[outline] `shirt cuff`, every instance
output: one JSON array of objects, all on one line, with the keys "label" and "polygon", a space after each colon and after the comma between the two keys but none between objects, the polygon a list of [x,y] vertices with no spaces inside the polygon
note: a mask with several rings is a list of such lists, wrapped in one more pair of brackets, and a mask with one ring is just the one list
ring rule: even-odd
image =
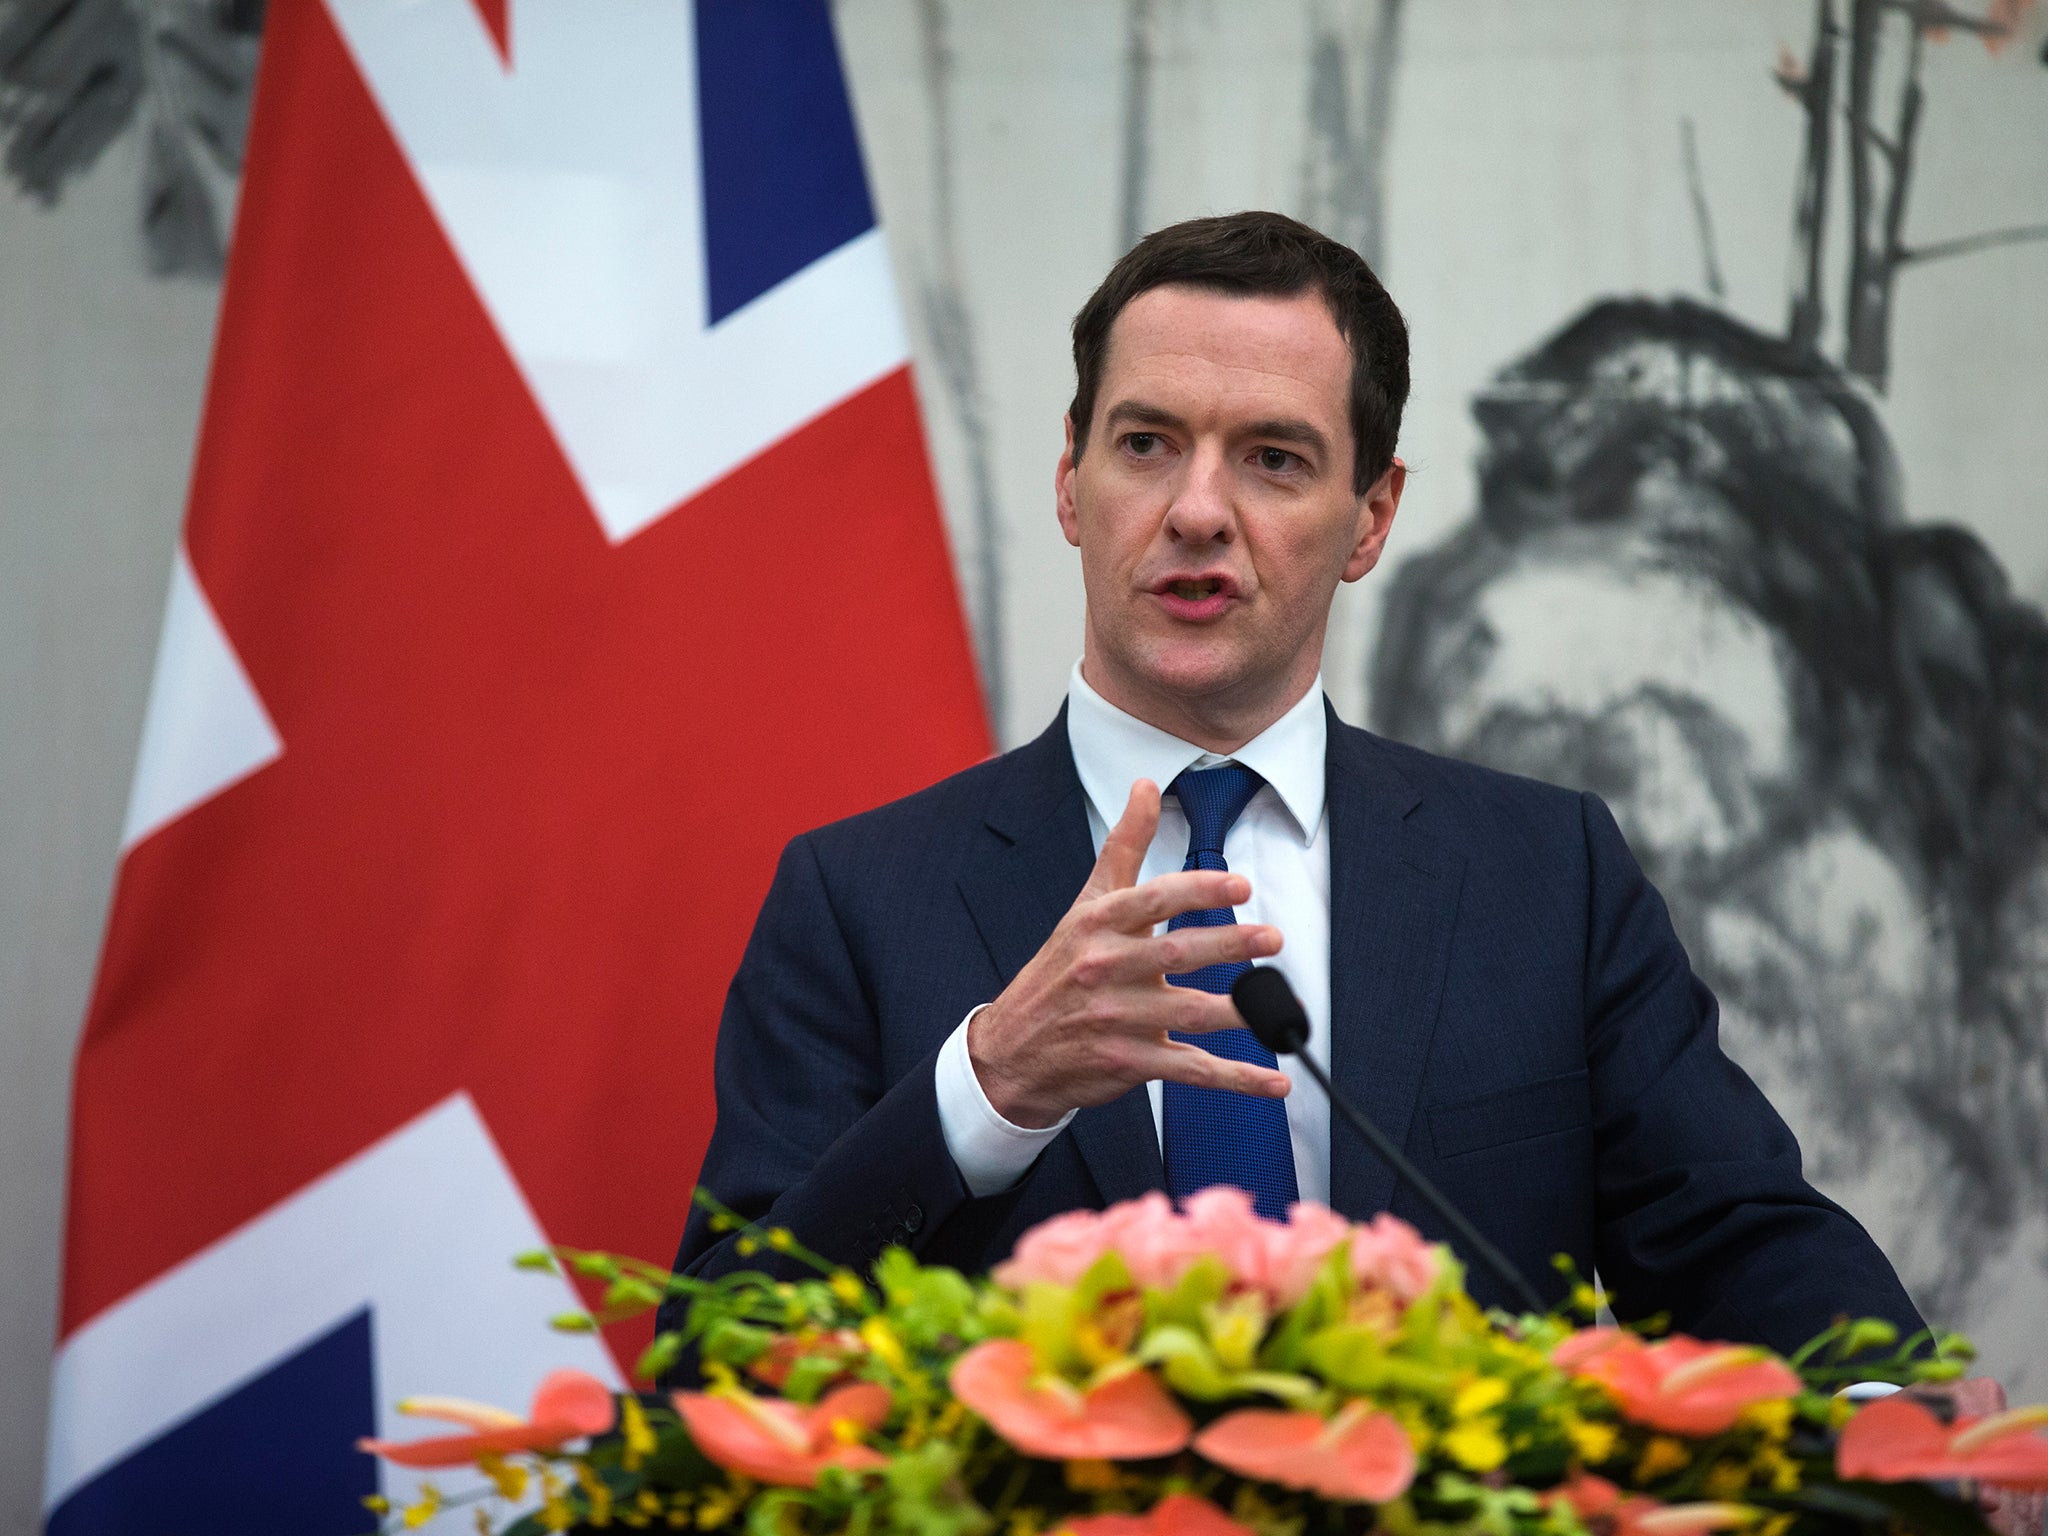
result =
[{"label": "shirt cuff", "polygon": [[938,1113],[947,1149],[970,1192],[979,1199],[1009,1189],[1028,1170],[1044,1147],[1064,1130],[1075,1115],[1071,1110],[1052,1126],[1041,1129],[1020,1128],[1001,1115],[989,1101],[974,1070],[967,1045],[968,1026],[984,1004],[970,1011],[943,1044],[935,1061],[935,1087]]}]

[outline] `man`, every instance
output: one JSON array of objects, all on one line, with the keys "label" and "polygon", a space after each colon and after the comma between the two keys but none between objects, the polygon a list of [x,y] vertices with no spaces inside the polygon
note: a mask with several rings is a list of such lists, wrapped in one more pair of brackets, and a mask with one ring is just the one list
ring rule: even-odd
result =
[{"label": "man", "polygon": [[[1150,236],[1120,261],[1074,322],[1077,387],[1056,482],[1061,529],[1081,553],[1088,619],[1067,706],[1039,740],[901,802],[797,838],[787,850],[730,994],[717,1052],[719,1119],[701,1182],[730,1205],[852,1265],[900,1242],[927,1260],[978,1269],[1004,1256],[1021,1230],[1061,1210],[1228,1179],[1272,1212],[1307,1197],[1359,1219],[1386,1207],[1440,1236],[1416,1197],[1243,1032],[1223,990],[1245,962],[1275,963],[1301,994],[1330,1073],[1539,1286],[1555,1291],[1554,1252],[1601,1271],[1625,1317],[1668,1311],[1681,1328],[1790,1349],[1844,1311],[1920,1323],[1889,1265],[1856,1223],[1803,1182],[1792,1135],[1716,1043],[1714,1000],[1693,977],[1664,910],[1599,800],[1401,747],[1336,722],[1317,686],[1330,600],[1379,561],[1406,474],[1393,452],[1407,381],[1405,326],[1383,288],[1354,253],[1277,214],[1184,223]],[[677,1264],[703,1276],[755,1265],[695,1213]],[[1485,1273],[1472,1274],[1478,1296],[1506,1301]]]}]

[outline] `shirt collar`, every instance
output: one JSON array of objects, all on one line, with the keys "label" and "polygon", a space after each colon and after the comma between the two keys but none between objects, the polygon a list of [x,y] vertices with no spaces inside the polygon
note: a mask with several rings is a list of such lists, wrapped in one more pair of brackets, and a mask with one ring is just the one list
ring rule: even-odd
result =
[{"label": "shirt collar", "polygon": [[1068,694],[1068,733],[1077,772],[1090,804],[1105,825],[1113,825],[1124,809],[1132,782],[1149,777],[1164,791],[1180,772],[1206,759],[1205,767],[1231,759],[1255,771],[1271,786],[1291,817],[1304,843],[1313,840],[1325,807],[1327,726],[1320,673],[1301,699],[1266,730],[1224,759],[1126,713],[1100,696],[1083,677],[1078,661],[1071,672]]}]

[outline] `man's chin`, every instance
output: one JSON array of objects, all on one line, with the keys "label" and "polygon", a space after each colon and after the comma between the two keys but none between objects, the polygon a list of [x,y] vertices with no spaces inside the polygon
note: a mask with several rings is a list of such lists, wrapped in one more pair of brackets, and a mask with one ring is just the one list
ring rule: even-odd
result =
[{"label": "man's chin", "polygon": [[1178,646],[1143,656],[1125,670],[1131,687],[1170,709],[1202,711],[1261,712],[1276,705],[1291,704],[1292,698],[1280,698],[1289,686],[1286,671],[1259,667],[1234,649]]}]

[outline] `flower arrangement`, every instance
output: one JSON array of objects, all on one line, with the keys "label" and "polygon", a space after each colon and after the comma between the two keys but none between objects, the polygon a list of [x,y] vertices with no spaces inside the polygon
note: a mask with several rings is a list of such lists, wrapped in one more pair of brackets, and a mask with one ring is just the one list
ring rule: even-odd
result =
[{"label": "flower arrangement", "polygon": [[[704,1383],[699,1390],[617,1397],[591,1377],[560,1371],[543,1384],[526,1417],[439,1398],[400,1405],[464,1432],[364,1448],[410,1467],[476,1466],[488,1477],[475,1505],[478,1529],[515,1535],[612,1526],[795,1536],[1290,1536],[1375,1529],[1397,1536],[1675,1536],[1903,1530],[1954,1536],[1984,1527],[1951,1480],[2048,1490],[2048,1407],[1946,1422],[1925,1403],[1897,1395],[1859,1408],[1833,1393],[1850,1379],[1916,1382],[1957,1376],[1968,1346],[1952,1335],[1899,1340],[1890,1323],[1842,1320],[1788,1360],[1762,1349],[1590,1325],[1602,1299],[1581,1282],[1557,1314],[1513,1318],[1478,1308],[1452,1255],[1388,1214],[1361,1225],[1305,1203],[1285,1223],[1260,1219],[1240,1192],[1218,1187],[1175,1207],[1161,1195],[1050,1220],[1025,1235],[1010,1260],[979,1281],[889,1250],[869,1281],[807,1253],[786,1230],[759,1231],[718,1209],[745,1252],[774,1251],[815,1267],[816,1277],[787,1282],[747,1273],[707,1282],[605,1254],[560,1250],[521,1259],[605,1283],[605,1311],[558,1318],[557,1326],[586,1330],[679,1297],[685,1326],[658,1335],[636,1369],[651,1381],[692,1350]],[[444,1502],[431,1487],[390,1524],[423,1525]]]}]

